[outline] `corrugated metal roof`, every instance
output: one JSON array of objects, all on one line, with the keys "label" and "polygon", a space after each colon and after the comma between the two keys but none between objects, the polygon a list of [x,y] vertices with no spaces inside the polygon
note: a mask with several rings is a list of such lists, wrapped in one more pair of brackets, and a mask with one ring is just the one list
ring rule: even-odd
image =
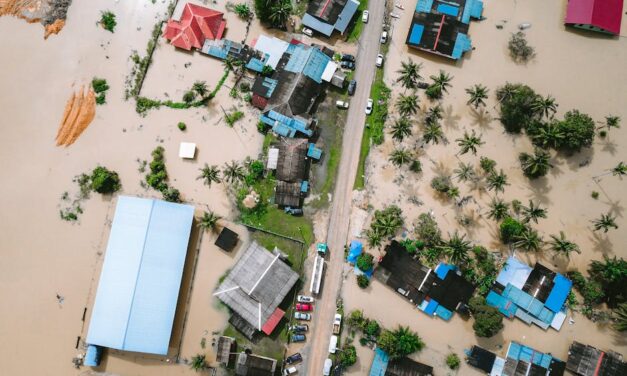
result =
[{"label": "corrugated metal roof", "polygon": [[335,26],[322,21],[307,13],[302,17],[302,23],[303,25],[329,37],[333,32]]},{"label": "corrugated metal roof", "polygon": [[346,30],[350,22],[354,16],[360,4],[358,0],[349,0],[346,4],[341,12],[338,17],[334,27],[337,30],[343,35]]},{"label": "corrugated metal roof", "polygon": [[568,279],[562,275],[558,273],[554,280],[554,285],[544,305],[549,309],[554,312],[559,312],[563,307],[570,292],[572,286],[572,282]]},{"label": "corrugated metal roof", "polygon": [[194,212],[193,206],[171,203],[158,200],[120,196],[117,204],[89,327],[86,343],[122,350],[165,355],[168,349]]}]

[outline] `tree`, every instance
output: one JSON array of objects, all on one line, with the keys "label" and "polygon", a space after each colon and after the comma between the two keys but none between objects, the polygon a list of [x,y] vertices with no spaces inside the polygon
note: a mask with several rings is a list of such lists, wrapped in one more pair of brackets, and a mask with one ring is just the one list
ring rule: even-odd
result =
[{"label": "tree", "polygon": [[533,155],[529,154],[525,152],[519,154],[519,159],[524,175],[531,179],[539,178],[546,175],[553,166],[550,162],[550,156],[549,152],[536,148]]},{"label": "tree", "polygon": [[361,274],[356,277],[357,284],[360,288],[364,289],[368,287],[370,283],[370,281],[367,276],[363,275],[365,274]]},{"label": "tree", "polygon": [[427,143],[439,144],[443,137],[443,132],[441,127],[437,124],[427,124],[427,125],[423,134],[423,141]]},{"label": "tree", "polygon": [[554,120],[549,122],[543,123],[538,121],[528,128],[528,132],[534,144],[540,147],[545,148],[551,147],[555,149],[561,147],[564,139],[564,135],[562,130],[559,126],[559,122]]},{"label": "tree", "polygon": [[366,231],[366,236],[368,240],[369,245],[372,247],[378,247],[380,246],[384,236],[379,230],[374,229],[370,229]]},{"label": "tree", "polygon": [[475,84],[475,85],[465,90],[470,97],[468,101],[467,100],[467,105],[472,105],[476,110],[480,106],[485,106],[484,100],[488,98],[488,94],[489,90],[484,86],[480,84]]},{"label": "tree", "polygon": [[357,360],[357,356],[356,349],[353,345],[349,345],[345,344],[342,348],[342,350],[339,354],[339,361],[343,366],[348,367],[356,363]]},{"label": "tree", "polygon": [[477,337],[484,337],[488,338],[493,336],[499,332],[503,327],[502,321],[503,315],[495,308],[487,305],[484,297],[479,296],[469,299],[469,308],[474,318],[473,328]]},{"label": "tree", "polygon": [[418,64],[414,63],[412,59],[408,59],[407,62],[402,62],[402,67],[397,72],[399,76],[396,81],[396,82],[401,84],[405,89],[416,89],[418,82],[422,80],[422,78],[419,73],[422,67],[422,63]]},{"label": "tree", "polygon": [[352,328],[355,328],[362,329],[364,325],[365,321],[364,314],[363,316],[363,311],[359,310],[354,310],[349,313],[347,320],[347,324]]},{"label": "tree", "polygon": [[527,223],[532,220],[537,224],[539,218],[547,218],[547,210],[542,208],[538,205],[534,204],[533,200],[529,200],[529,206],[527,207],[524,206],[521,208],[523,213],[523,219],[524,217],[523,223]]},{"label": "tree", "polygon": [[275,26],[280,27],[284,27],[288,20],[291,14],[293,8],[290,0],[280,0],[272,4],[271,8],[271,12],[268,17],[269,21]]},{"label": "tree", "polygon": [[472,130],[471,135],[464,131],[464,136],[461,138],[455,140],[460,148],[459,154],[466,154],[469,150],[476,156],[477,148],[485,143],[481,140],[481,136],[476,136],[475,130]]},{"label": "tree", "polygon": [[489,174],[495,171],[496,163],[497,162],[487,157],[480,157],[480,168],[485,172],[483,173]]},{"label": "tree", "polygon": [[414,226],[417,237],[424,242],[427,247],[435,247],[441,244],[441,231],[437,223],[434,218],[430,215],[426,213],[423,213],[418,216]]},{"label": "tree", "polygon": [[271,4],[270,0],[254,0],[254,5],[255,13],[257,17],[260,21],[264,23],[270,23],[269,16],[271,13]]},{"label": "tree", "polygon": [[204,98],[208,92],[208,88],[206,82],[204,81],[196,81],[192,86],[192,90],[198,94],[201,98]]},{"label": "tree", "polygon": [[391,132],[393,139],[398,140],[396,141],[403,142],[404,138],[410,136],[412,132],[411,133],[412,125],[407,117],[401,117],[395,121],[391,128]]},{"label": "tree", "polygon": [[91,185],[91,189],[99,193],[104,194],[109,194],[113,193],[117,191],[121,188],[121,184],[120,179],[117,172],[109,170],[105,167],[101,166],[97,166],[92,172],[90,177]]},{"label": "tree", "polygon": [[377,343],[379,347],[389,355],[390,359],[398,359],[411,354],[422,349],[424,347],[424,343],[418,335],[418,334],[412,331],[407,327],[400,326],[393,331],[388,330],[384,330],[379,337]]},{"label": "tree", "polygon": [[543,97],[541,95],[537,95],[533,102],[531,107],[533,112],[548,119],[553,117],[557,110],[558,105],[555,98],[550,95]]},{"label": "tree", "polygon": [[447,73],[440,69],[438,76],[434,75],[430,76],[430,77],[433,82],[427,89],[425,92],[428,98],[433,100],[442,98],[443,93],[448,93],[447,89],[451,86],[450,82],[453,78]]},{"label": "tree", "polygon": [[209,368],[209,367],[206,361],[206,355],[202,354],[198,354],[194,356],[191,358],[190,368],[196,372],[203,371]]},{"label": "tree", "polygon": [[488,218],[494,219],[495,221],[499,221],[509,216],[509,205],[502,200],[497,198],[493,198],[490,204],[489,203],[490,209],[488,213]]},{"label": "tree", "polygon": [[532,108],[537,95],[531,88],[525,85],[519,84],[506,83],[505,85],[497,89],[496,93],[497,99],[500,104],[500,120],[507,132],[514,133],[519,133],[522,129],[526,129],[537,117]]},{"label": "tree", "polygon": [[101,14],[100,25],[106,30],[112,33],[113,33],[116,25],[117,25],[116,18],[115,14],[110,11],[106,10],[108,11],[102,11]]},{"label": "tree", "polygon": [[605,125],[602,127],[605,127],[608,131],[612,128],[616,128],[616,129],[620,128],[620,124],[621,118],[618,116],[609,115],[605,117]]},{"label": "tree", "polygon": [[467,181],[473,179],[476,175],[476,174],[472,165],[463,163],[464,162],[460,162],[458,166],[458,168],[453,171],[456,175],[454,176],[460,181]]},{"label": "tree", "polygon": [[442,108],[440,104],[435,105],[429,108],[425,117],[425,122],[427,125],[434,124],[439,124],[439,120],[441,120],[443,116],[442,112],[443,112]]},{"label": "tree", "polygon": [[371,337],[378,337],[381,331],[381,329],[379,323],[375,320],[368,320],[368,322],[365,326],[364,331],[365,334]]},{"label": "tree", "polygon": [[586,114],[581,113],[577,110],[573,110],[566,113],[563,120],[558,123],[558,127],[563,135],[563,141],[560,145],[560,148],[569,151],[579,151],[582,147],[591,147],[595,134],[595,127],[594,122],[591,117]]},{"label": "tree", "polygon": [[627,175],[627,165],[623,162],[621,161],[621,162],[611,170],[613,176],[618,176],[621,178],[626,175]]},{"label": "tree", "polygon": [[191,90],[190,90],[186,92],[185,92],[182,99],[186,104],[190,104],[195,100],[196,96],[196,92]]},{"label": "tree", "polygon": [[371,230],[378,233],[382,237],[394,235],[403,224],[404,222],[402,215],[402,210],[397,206],[391,205],[382,210],[376,210],[374,214],[374,218],[371,224]]},{"label": "tree", "polygon": [[374,264],[373,259],[374,261],[374,257],[372,254],[368,253],[363,253],[358,256],[356,261],[356,265],[361,271],[366,272],[372,269],[372,268]]},{"label": "tree", "polygon": [[623,303],[618,306],[618,308],[614,310],[615,320],[614,325],[614,329],[618,331],[623,332],[627,330],[627,303]]},{"label": "tree", "polygon": [[590,263],[588,271],[590,277],[601,285],[605,295],[608,306],[612,308],[626,301],[627,301],[627,292],[624,287],[627,286],[627,261],[621,258],[619,259],[615,256],[612,258],[605,256],[603,261],[594,260]]},{"label": "tree", "polygon": [[433,178],[430,185],[436,192],[446,194],[452,187],[452,185],[450,177],[441,175]]},{"label": "tree", "polygon": [[459,368],[460,364],[460,359],[457,354],[453,353],[451,353],[447,355],[446,359],[446,363],[449,368],[453,370]]},{"label": "tree", "polygon": [[604,234],[608,232],[610,228],[618,229],[615,219],[617,218],[611,215],[613,214],[609,213],[607,214],[602,214],[599,218],[592,221],[594,227],[594,231],[598,231],[603,230]]},{"label": "tree", "polygon": [[232,162],[227,162],[223,168],[222,173],[225,180],[230,183],[241,181],[245,178],[245,169],[236,161],[230,161]]},{"label": "tree", "polygon": [[529,45],[526,39],[525,34],[521,31],[512,34],[508,43],[508,47],[510,55],[515,62],[520,63],[525,63],[535,56],[535,52],[534,48]]},{"label": "tree", "polygon": [[537,252],[541,250],[543,244],[543,240],[536,230],[526,227],[519,235],[515,237],[515,241],[513,244],[514,247],[524,250],[528,252],[532,251]]},{"label": "tree", "polygon": [[412,115],[417,113],[418,107],[418,96],[414,94],[407,95],[403,94],[400,94],[396,102],[396,107],[402,117]]},{"label": "tree", "polygon": [[550,235],[551,239],[550,243],[550,248],[554,253],[564,255],[569,259],[572,252],[581,253],[579,246],[575,243],[567,240],[563,231],[560,231],[559,236],[555,235]]},{"label": "tree", "polygon": [[210,166],[206,163],[205,163],[203,168],[199,169],[201,173],[195,180],[201,180],[202,178],[204,184],[210,187],[212,183],[221,183],[220,175],[220,171],[218,166],[214,165]]},{"label": "tree", "polygon": [[206,211],[200,219],[199,218],[198,227],[202,230],[207,231],[213,231],[216,227],[217,223],[222,217],[218,215],[211,211]]},{"label": "tree", "polygon": [[507,181],[507,175],[504,174],[503,170],[499,170],[501,171],[497,174],[496,171],[492,171],[487,178],[487,185],[489,190],[493,190],[496,192],[504,192],[504,187],[509,184]]},{"label": "tree", "polygon": [[390,161],[395,165],[400,167],[401,166],[406,163],[407,163],[411,160],[411,156],[409,152],[405,149],[401,148],[398,148],[392,152],[389,158]]},{"label": "tree", "polygon": [[444,249],[444,253],[448,256],[450,262],[455,265],[462,265],[466,263],[469,259],[468,253],[471,249],[470,241],[465,239],[466,235],[464,234],[460,236],[457,230],[450,238],[442,247]]},{"label": "tree", "polygon": [[503,243],[507,244],[515,241],[525,230],[525,226],[521,223],[515,219],[511,217],[506,217],[502,222],[500,226],[500,237]]},{"label": "tree", "polygon": [[234,11],[238,16],[239,17],[244,20],[249,20],[251,19],[253,15],[251,10],[247,3],[241,3],[240,4],[236,4],[234,7]]}]

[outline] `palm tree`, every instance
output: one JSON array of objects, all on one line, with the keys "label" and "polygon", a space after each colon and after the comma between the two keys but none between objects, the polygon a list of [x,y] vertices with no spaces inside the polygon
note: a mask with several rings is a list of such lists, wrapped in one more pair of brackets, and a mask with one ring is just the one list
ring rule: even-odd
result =
[{"label": "palm tree", "polygon": [[524,175],[532,179],[544,176],[548,173],[549,169],[554,166],[550,163],[550,153],[536,147],[534,155],[529,154],[524,152],[519,155],[519,159]]},{"label": "palm tree", "polygon": [[559,236],[555,235],[550,235],[551,239],[550,246],[551,250],[557,254],[562,254],[569,258],[571,252],[581,253],[579,246],[575,243],[567,240],[563,231],[560,231]]},{"label": "palm tree", "polygon": [[411,156],[410,152],[405,149],[401,148],[400,148],[393,151],[390,156],[389,159],[393,164],[400,167],[402,165],[411,161]]},{"label": "palm tree", "polygon": [[490,209],[488,213],[488,218],[494,219],[495,221],[499,221],[509,216],[509,204],[498,198],[493,198],[490,204],[489,203]]},{"label": "palm tree", "polygon": [[458,168],[453,171],[456,175],[454,176],[460,181],[466,181],[470,180],[476,176],[476,174],[472,165],[463,163],[464,162],[460,162],[458,166]]},{"label": "palm tree", "polygon": [[229,55],[226,55],[228,56],[224,59],[223,63],[226,69],[230,70],[232,71],[234,67],[235,63],[235,59],[233,56]]},{"label": "palm tree", "polygon": [[460,191],[458,187],[452,186],[447,190],[446,194],[450,199],[454,199],[460,196]]},{"label": "palm tree", "polygon": [[558,125],[558,122],[550,122],[538,128],[537,132],[538,133],[532,136],[533,143],[544,148],[550,147],[554,148],[558,148],[564,138],[564,134],[562,130]]},{"label": "palm tree", "polygon": [[460,236],[458,232],[456,231],[445,244],[441,246],[445,253],[448,257],[450,262],[455,265],[461,265],[465,263],[470,259],[468,253],[471,249],[470,241],[466,240],[466,235],[464,234]]},{"label": "palm tree", "polygon": [[496,171],[491,171],[487,178],[487,185],[489,190],[495,190],[495,192],[504,192],[504,187],[509,184],[507,181],[507,176],[502,169],[497,174]]},{"label": "palm tree", "polygon": [[224,178],[227,182],[232,183],[244,180],[245,176],[245,171],[244,167],[240,165],[237,161],[231,161],[230,163],[226,162],[222,172]]},{"label": "palm tree", "polygon": [[400,326],[396,329],[392,333],[395,339],[395,352],[394,356],[399,358],[413,353],[420,350],[425,346],[421,339],[417,334],[413,332],[407,327]]},{"label": "palm tree", "polygon": [[203,354],[198,354],[194,356],[193,356],[191,360],[190,367],[193,370],[197,371],[202,371],[207,370],[208,366],[206,362],[206,356]]},{"label": "palm tree", "polygon": [[447,89],[451,86],[450,82],[453,78],[447,73],[442,70],[440,70],[438,75],[433,75],[429,77],[433,80],[433,83],[427,90],[426,94],[432,99],[437,99],[441,98],[443,93],[448,93]]},{"label": "palm tree", "polygon": [[406,116],[416,114],[418,109],[418,96],[414,94],[408,95],[400,94],[400,95],[396,102],[396,107],[401,115],[402,116]]},{"label": "palm tree", "polygon": [[532,104],[531,108],[533,112],[548,119],[553,117],[557,110],[558,105],[556,102],[555,98],[549,95],[545,98],[540,95],[537,95]]},{"label": "palm tree", "polygon": [[220,172],[219,167],[215,165],[209,166],[206,162],[203,168],[199,169],[202,173],[195,179],[198,180],[202,179],[204,184],[209,186],[213,183],[220,183],[221,179],[220,178]]},{"label": "palm tree", "polygon": [[370,247],[378,247],[380,246],[384,236],[383,235],[379,230],[375,229],[371,229],[367,230],[366,234]]},{"label": "palm tree", "polygon": [[422,63],[418,64],[414,63],[410,58],[407,62],[402,62],[402,68],[396,72],[400,74],[396,82],[401,84],[404,88],[409,89],[414,89],[417,87],[417,83],[422,80],[422,78],[419,73],[422,67]]},{"label": "palm tree", "polygon": [[627,302],[620,304],[613,312],[615,316],[614,328],[618,331],[623,332],[627,330]]},{"label": "palm tree", "polygon": [[602,214],[600,218],[593,220],[592,222],[594,226],[594,231],[598,231],[603,230],[604,234],[608,232],[610,228],[618,229],[618,225],[616,223],[616,217],[612,216],[611,213],[607,213],[609,214]]},{"label": "palm tree", "polygon": [[485,106],[484,100],[488,98],[488,94],[489,90],[484,86],[480,84],[475,84],[474,86],[466,89],[466,92],[470,97],[466,105],[472,105],[476,110],[480,106]]},{"label": "palm tree", "polygon": [[217,223],[222,217],[218,215],[211,211],[207,211],[209,212],[204,212],[203,216],[200,219],[198,223],[198,227],[203,230],[207,231],[208,230],[214,230],[217,224]]},{"label": "palm tree", "polygon": [[208,91],[208,89],[205,81],[195,81],[192,87],[192,90],[196,92],[201,98],[204,98]]},{"label": "palm tree", "polygon": [[423,134],[423,138],[424,142],[428,143],[432,142],[435,144],[439,144],[443,137],[443,132],[441,127],[437,124],[428,124],[425,129],[424,133]]},{"label": "palm tree", "polygon": [[276,26],[284,26],[288,20],[291,14],[292,10],[292,5],[290,1],[277,1],[271,7],[271,12],[269,16],[269,20]]},{"label": "palm tree", "polygon": [[502,103],[503,101],[507,101],[513,98],[517,93],[519,89],[519,86],[514,84],[508,83],[507,83],[502,87],[498,88],[496,92],[496,96],[499,103]]},{"label": "palm tree", "polygon": [[532,200],[529,200],[529,207],[522,206],[523,216],[523,222],[526,223],[533,221],[537,224],[539,218],[547,218],[547,210],[542,208],[538,205],[536,206]]},{"label": "palm tree", "polygon": [[401,143],[404,139],[404,138],[410,136],[412,132],[411,133],[412,126],[408,118],[404,117],[400,117],[402,118],[396,120],[392,126],[392,131],[391,133],[393,138]]},{"label": "palm tree", "polygon": [[481,136],[477,136],[473,129],[471,134],[464,132],[463,138],[456,139],[460,148],[459,154],[465,154],[470,150],[475,156],[477,151],[477,147],[482,145],[486,142],[481,141]]},{"label": "palm tree", "polygon": [[605,126],[604,126],[608,131],[612,128],[620,128],[620,123],[621,117],[617,116],[610,115],[605,117]]},{"label": "palm tree", "polygon": [[537,252],[541,250],[543,244],[543,240],[536,230],[531,228],[527,227],[521,234],[516,237],[516,241],[513,243],[514,247],[527,251],[527,252],[532,251]]},{"label": "palm tree", "polygon": [[618,176],[622,179],[623,176],[627,175],[627,165],[625,165],[625,163],[621,161],[621,162],[611,170],[613,176]]},{"label": "palm tree", "polygon": [[425,119],[425,123],[428,125],[433,124],[438,124],[439,120],[443,118],[442,112],[443,112],[442,108],[440,104],[437,104],[437,105],[430,107],[427,112]]}]

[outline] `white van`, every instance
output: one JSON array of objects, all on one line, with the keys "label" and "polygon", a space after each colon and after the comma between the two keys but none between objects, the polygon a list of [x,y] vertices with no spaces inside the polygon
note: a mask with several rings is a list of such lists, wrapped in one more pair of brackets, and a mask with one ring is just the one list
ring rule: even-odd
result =
[{"label": "white van", "polygon": [[332,364],[332,360],[328,358],[327,358],[324,363],[323,372],[323,376],[329,376],[331,372]]},{"label": "white van", "polygon": [[336,335],[332,335],[330,339],[330,342],[328,351],[333,354],[336,352],[337,348],[338,338]]}]

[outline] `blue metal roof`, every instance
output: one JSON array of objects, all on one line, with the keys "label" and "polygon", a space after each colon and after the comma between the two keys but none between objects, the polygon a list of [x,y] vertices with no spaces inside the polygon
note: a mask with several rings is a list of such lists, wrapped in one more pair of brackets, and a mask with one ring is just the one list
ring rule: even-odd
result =
[{"label": "blue metal roof", "polygon": [[453,271],[457,269],[454,265],[442,263],[440,263],[436,266],[435,271],[436,275],[442,280],[444,280],[449,271]]},{"label": "blue metal roof", "polygon": [[564,305],[572,287],[572,283],[569,279],[558,273],[554,279],[554,286],[545,302],[545,306],[550,310],[554,312],[559,312]]},{"label": "blue metal roof", "polygon": [[350,22],[354,16],[360,4],[358,0],[348,0],[344,7],[342,11],[339,15],[334,27],[337,30],[342,34],[344,34]]},{"label": "blue metal roof", "polygon": [[307,13],[302,17],[302,23],[303,25],[329,37],[333,33],[334,29],[334,25],[323,22]]},{"label": "blue metal roof", "polygon": [[443,14],[445,14],[453,17],[457,17],[459,12],[459,7],[456,5],[447,4],[443,3],[439,3],[437,7],[437,11]]},{"label": "blue metal roof", "polygon": [[417,45],[419,45],[421,40],[424,29],[424,25],[418,24],[413,24],[412,27],[409,42],[410,43]]},{"label": "blue metal roof", "polygon": [[369,376],[384,376],[386,372],[389,360],[389,355],[379,348],[375,348],[375,356],[372,364],[370,370]]},{"label": "blue metal roof", "polygon": [[433,4],[433,0],[418,0],[418,1],[415,8],[416,12],[429,13],[431,12],[431,9]]},{"label": "blue metal roof", "polygon": [[263,67],[265,66],[264,62],[256,58],[251,58],[249,62],[247,63],[246,68],[247,68],[256,72],[260,73],[263,71]]},{"label": "blue metal roof", "polygon": [[307,156],[314,159],[318,160],[320,159],[322,154],[322,150],[316,147],[315,144],[311,143],[310,143],[308,147]]},{"label": "blue metal roof", "polygon": [[467,35],[462,33],[458,33],[456,38],[455,43],[451,57],[454,59],[460,59],[463,53],[472,49],[471,39]]},{"label": "blue metal roof", "polygon": [[118,200],[91,318],[86,343],[122,350],[164,355],[168,354],[168,349],[194,212],[193,206],[171,203],[159,200],[120,196]]},{"label": "blue metal roof", "polygon": [[299,45],[294,50],[289,60],[284,69],[289,72],[298,73],[302,73],[318,83],[322,83],[322,75],[327,65],[331,58],[318,49]]}]

